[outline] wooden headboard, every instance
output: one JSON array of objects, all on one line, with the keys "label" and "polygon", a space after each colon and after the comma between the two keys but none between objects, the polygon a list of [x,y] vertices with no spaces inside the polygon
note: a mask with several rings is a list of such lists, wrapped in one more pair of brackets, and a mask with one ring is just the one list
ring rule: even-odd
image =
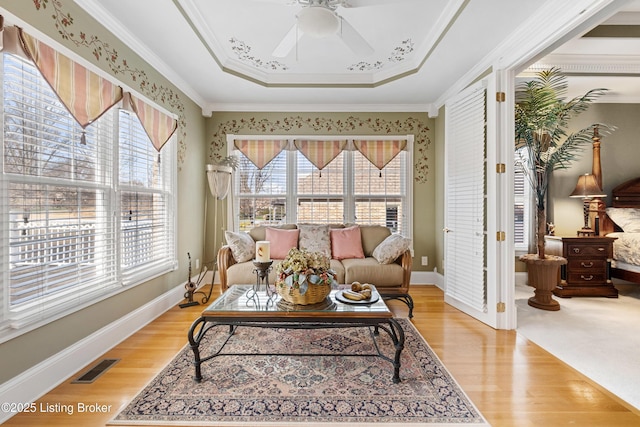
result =
[{"label": "wooden headboard", "polygon": [[[612,191],[612,202],[610,206],[620,208],[640,208],[640,177],[625,182],[615,187]],[[620,230],[606,214],[600,219],[600,234],[605,235],[611,232],[620,231]]]}]

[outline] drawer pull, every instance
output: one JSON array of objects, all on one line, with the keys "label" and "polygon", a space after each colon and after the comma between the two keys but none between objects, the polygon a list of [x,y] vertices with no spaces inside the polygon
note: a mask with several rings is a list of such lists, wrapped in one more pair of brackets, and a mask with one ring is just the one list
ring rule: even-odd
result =
[{"label": "drawer pull", "polygon": [[600,247],[599,246],[598,251],[599,251],[603,252],[605,249],[606,248]]},{"label": "drawer pull", "polygon": [[592,261],[588,263],[588,264],[584,262],[581,262],[581,266],[586,268],[590,268],[594,265]]},{"label": "drawer pull", "polygon": [[574,253],[578,254],[579,252],[580,254],[580,248],[573,248]]},{"label": "drawer pull", "polygon": [[590,275],[587,277],[583,275],[580,276],[582,280],[588,281],[593,280],[594,276],[592,275]]}]

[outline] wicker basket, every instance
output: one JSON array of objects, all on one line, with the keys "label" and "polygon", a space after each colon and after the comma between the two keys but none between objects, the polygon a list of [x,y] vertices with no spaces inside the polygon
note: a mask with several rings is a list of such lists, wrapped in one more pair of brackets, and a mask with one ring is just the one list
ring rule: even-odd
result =
[{"label": "wicker basket", "polygon": [[307,305],[316,304],[324,301],[331,291],[331,284],[313,285],[309,285],[307,290],[304,295],[301,295],[298,288],[294,287],[289,290],[286,286],[282,286],[280,283],[276,283],[276,288],[277,292],[282,298],[284,300],[290,303],[298,305]]}]

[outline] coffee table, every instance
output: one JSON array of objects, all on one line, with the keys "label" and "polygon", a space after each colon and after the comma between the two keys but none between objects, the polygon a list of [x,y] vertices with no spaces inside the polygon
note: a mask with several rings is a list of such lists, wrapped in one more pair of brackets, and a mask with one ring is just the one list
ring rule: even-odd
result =
[{"label": "coffee table", "polygon": [[[403,329],[381,298],[370,304],[355,303],[351,304],[336,300],[337,290],[333,290],[325,302],[309,306],[296,306],[288,304],[277,295],[266,290],[257,290],[254,285],[233,285],[203,311],[201,315],[192,325],[188,333],[189,342],[194,355],[195,381],[202,381],[201,364],[213,358],[225,355],[222,351],[238,327],[249,327],[307,329],[364,327],[370,329],[377,353],[357,356],[378,356],[392,363],[393,367],[393,383],[400,383],[400,356],[404,346],[405,338]],[[219,326],[229,326],[229,333],[219,349],[210,355],[204,356],[200,355],[200,343],[209,330]],[[382,353],[375,340],[381,330],[389,335],[395,347],[395,353],[392,357]],[[298,356],[317,356],[317,352],[313,354],[294,354]],[[268,355],[263,352],[258,355]]]}]

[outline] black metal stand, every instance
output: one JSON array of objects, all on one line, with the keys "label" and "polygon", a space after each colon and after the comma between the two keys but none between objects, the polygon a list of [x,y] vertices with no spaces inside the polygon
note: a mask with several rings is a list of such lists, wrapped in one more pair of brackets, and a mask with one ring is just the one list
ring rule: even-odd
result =
[{"label": "black metal stand", "polygon": [[247,290],[246,294],[247,298],[247,305],[251,304],[256,307],[260,307],[260,303],[258,293],[263,283],[265,287],[265,292],[267,296],[266,307],[272,306],[275,301],[276,291],[272,290],[269,284],[269,279],[268,277],[273,261],[262,262],[254,260],[253,263],[255,267],[254,272],[256,275],[256,282],[251,289]]}]

